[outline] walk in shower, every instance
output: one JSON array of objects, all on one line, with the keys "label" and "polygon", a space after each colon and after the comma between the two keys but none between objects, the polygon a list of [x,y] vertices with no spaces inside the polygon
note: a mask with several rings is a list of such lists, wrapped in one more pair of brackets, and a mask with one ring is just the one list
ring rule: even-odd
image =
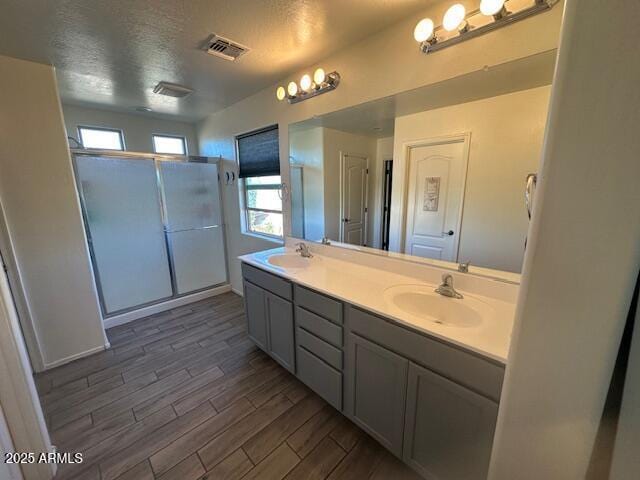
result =
[{"label": "walk in shower", "polygon": [[73,150],[73,162],[91,260],[103,315],[109,317],[182,296],[203,291],[227,282],[227,274],[222,207],[220,193],[217,160],[203,158],[121,152],[109,152]]}]

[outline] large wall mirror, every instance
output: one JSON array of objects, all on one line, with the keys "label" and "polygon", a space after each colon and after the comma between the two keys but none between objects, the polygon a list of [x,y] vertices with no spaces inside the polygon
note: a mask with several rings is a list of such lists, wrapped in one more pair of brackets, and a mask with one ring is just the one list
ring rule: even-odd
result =
[{"label": "large wall mirror", "polygon": [[520,273],[525,248],[529,217],[541,152],[555,58],[552,52],[537,55],[430,86],[292,124],[290,132],[291,236],[312,241],[327,241],[340,246],[396,252],[439,261],[464,263],[495,270]]}]

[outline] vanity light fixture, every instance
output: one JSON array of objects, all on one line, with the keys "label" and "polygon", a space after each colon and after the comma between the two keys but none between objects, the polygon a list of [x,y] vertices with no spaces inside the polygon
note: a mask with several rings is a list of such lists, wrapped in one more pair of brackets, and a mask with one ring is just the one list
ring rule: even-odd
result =
[{"label": "vanity light fixture", "polygon": [[430,18],[426,18],[419,21],[414,30],[414,37],[417,42],[424,42],[429,40],[433,38],[434,29],[435,27],[433,22]]},{"label": "vanity light fixture", "polygon": [[451,32],[457,29],[462,32],[468,29],[468,24],[465,19],[466,14],[466,10],[463,5],[458,3],[451,6],[445,13],[443,18],[442,27],[447,31]]},{"label": "vanity light fixture", "polygon": [[308,92],[311,88],[313,83],[312,82],[310,75],[306,74],[304,75],[303,75],[300,81],[300,86],[302,91]]},{"label": "vanity light fixture", "polygon": [[324,69],[320,68],[319,68],[315,70],[313,78],[314,78],[314,82],[318,85],[322,84],[325,80],[326,76]]},{"label": "vanity light fixture", "polygon": [[293,81],[289,82],[286,89],[280,85],[276,90],[276,98],[280,101],[287,99],[290,104],[297,103],[335,89],[339,85],[340,79],[339,73],[335,71],[327,74],[322,68],[317,68],[314,72],[312,77],[308,74],[304,74],[301,78],[299,84]]},{"label": "vanity light fixture", "polygon": [[291,97],[295,97],[298,91],[298,86],[295,82],[291,81],[288,85],[287,88],[287,92],[290,98]]},{"label": "vanity light fixture", "polygon": [[[507,0],[480,0],[479,8],[467,13],[464,6],[459,3],[453,5],[445,12],[441,26],[435,27],[432,19],[426,18],[419,21],[414,30],[414,39],[420,44],[420,48],[423,53],[427,54],[498,29],[524,19],[550,10],[559,0],[531,0],[522,7],[512,12],[507,10],[506,6]],[[488,23],[486,17],[490,17]]]},{"label": "vanity light fixture", "polygon": [[481,0],[480,5],[480,11],[483,15],[488,16],[493,16],[496,21],[508,14],[505,5],[506,0]]}]

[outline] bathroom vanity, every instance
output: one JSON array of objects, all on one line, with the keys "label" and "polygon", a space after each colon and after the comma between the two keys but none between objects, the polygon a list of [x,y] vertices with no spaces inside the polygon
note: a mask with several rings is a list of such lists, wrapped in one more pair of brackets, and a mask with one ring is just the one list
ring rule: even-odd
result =
[{"label": "bathroom vanity", "polygon": [[[276,249],[241,257],[248,332],[251,339],[275,360],[425,478],[450,479],[477,479],[486,478],[496,421],[514,307],[506,297],[492,298],[462,290],[466,297],[461,300],[434,295],[430,278],[437,278],[443,272],[436,268],[408,265],[368,265],[366,259],[358,263],[319,254],[315,245],[314,258],[302,258],[291,249]],[[426,281],[411,274],[429,270]],[[460,286],[473,288],[476,278]]]}]

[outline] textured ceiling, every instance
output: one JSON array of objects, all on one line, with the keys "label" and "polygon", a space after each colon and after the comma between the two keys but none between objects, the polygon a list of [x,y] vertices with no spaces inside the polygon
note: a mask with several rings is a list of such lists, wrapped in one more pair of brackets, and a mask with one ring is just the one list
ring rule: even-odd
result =
[{"label": "textured ceiling", "polygon": [[[138,106],[149,106],[158,114],[168,114],[183,120],[194,121],[250,95],[346,46],[427,7],[434,0],[17,0],[3,0],[0,18],[0,54],[55,65],[63,102],[129,111]],[[200,48],[209,35],[214,32],[250,47],[252,51],[236,62],[229,62],[208,55]],[[152,94],[152,88],[162,80],[194,87],[195,93],[182,100]]]}]

